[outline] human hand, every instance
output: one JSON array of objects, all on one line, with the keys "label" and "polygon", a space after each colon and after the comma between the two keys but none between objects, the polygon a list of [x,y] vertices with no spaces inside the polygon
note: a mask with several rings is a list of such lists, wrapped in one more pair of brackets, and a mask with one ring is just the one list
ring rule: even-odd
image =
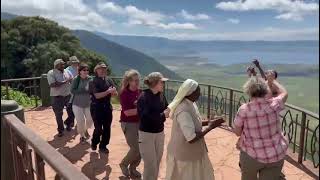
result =
[{"label": "human hand", "polygon": [[108,88],[110,89],[106,90],[107,94],[115,94],[117,92],[115,87],[110,87]]},{"label": "human hand", "polygon": [[247,72],[249,77],[253,76],[251,75],[256,76],[256,72],[254,68],[255,67],[250,66],[248,67],[247,68]]},{"label": "human hand", "polygon": [[213,121],[209,121],[208,127],[211,129],[213,129],[219,126],[221,126],[221,124],[225,122],[223,119],[224,118],[220,118],[218,119],[217,119]]},{"label": "human hand", "polygon": [[266,78],[269,84],[270,82],[272,84],[275,79],[275,75],[273,71],[269,70],[266,72]]},{"label": "human hand", "polygon": [[168,118],[170,114],[170,109],[168,108],[166,109],[165,109],[163,113],[164,113],[166,118]]},{"label": "human hand", "polygon": [[137,106],[137,100],[134,101],[134,106]]}]

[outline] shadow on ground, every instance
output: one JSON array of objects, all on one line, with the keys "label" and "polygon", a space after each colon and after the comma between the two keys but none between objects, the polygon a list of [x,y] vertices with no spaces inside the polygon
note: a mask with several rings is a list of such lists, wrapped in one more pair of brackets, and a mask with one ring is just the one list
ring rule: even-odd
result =
[{"label": "shadow on ground", "polygon": [[96,176],[104,173],[105,171],[105,177],[103,177],[103,180],[108,180],[111,173],[112,169],[108,164],[108,154],[93,152],[91,152],[90,155],[90,161],[85,164],[84,165],[81,170],[89,179],[94,180],[98,180]]}]

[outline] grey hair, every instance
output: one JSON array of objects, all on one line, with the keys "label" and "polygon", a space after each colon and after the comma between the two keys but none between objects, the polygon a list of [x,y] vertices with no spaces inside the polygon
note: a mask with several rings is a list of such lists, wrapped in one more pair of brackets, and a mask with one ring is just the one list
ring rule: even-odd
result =
[{"label": "grey hair", "polygon": [[249,95],[251,97],[261,98],[266,96],[268,92],[268,87],[265,81],[261,78],[255,77],[251,77],[251,78],[247,80],[247,82],[243,85],[243,89],[245,93]]}]

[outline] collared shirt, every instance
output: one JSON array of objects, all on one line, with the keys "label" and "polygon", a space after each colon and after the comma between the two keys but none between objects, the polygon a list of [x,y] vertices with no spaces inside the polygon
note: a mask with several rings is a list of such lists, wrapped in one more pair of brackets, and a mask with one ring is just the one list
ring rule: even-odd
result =
[{"label": "collared shirt", "polygon": [[288,142],[282,132],[281,127],[279,113],[284,109],[284,105],[283,101],[279,98],[273,98],[269,99],[261,98],[252,100],[251,102],[242,105],[239,109],[237,113],[234,121],[234,125],[238,128],[242,128],[243,129],[242,133],[240,137],[239,146],[241,150],[245,152],[251,157],[262,163],[271,163],[276,162],[281,160],[285,157],[288,146]]},{"label": "collared shirt", "polygon": [[112,110],[111,101],[111,94],[108,95],[108,96],[98,99],[95,98],[94,94],[103,92],[107,90],[111,87],[115,87],[115,86],[112,80],[108,78],[103,78],[95,76],[91,82],[90,80],[89,86],[89,90],[91,97],[91,104],[94,105],[106,105],[110,107]]},{"label": "collared shirt", "polygon": [[131,91],[131,90],[127,88],[123,90],[123,91],[120,95],[120,103],[122,108],[121,113],[120,122],[139,122],[139,118],[138,115],[130,116],[126,116],[124,112],[125,111],[131,109],[136,109],[137,107],[137,103],[136,105],[139,96],[141,92],[141,90],[139,89],[135,91]]},{"label": "collared shirt", "polygon": [[[72,78],[68,71],[63,71],[63,72],[57,69],[53,69],[48,72],[47,77],[48,83],[51,84],[57,82],[62,82],[67,80],[68,79]],[[66,96],[70,95],[70,93],[71,83],[69,82],[57,87],[51,87],[50,90],[50,96]]]},{"label": "collared shirt", "polygon": [[74,78],[78,75],[78,71],[77,68],[72,67],[74,66],[69,66],[64,70],[67,70],[72,76]]}]

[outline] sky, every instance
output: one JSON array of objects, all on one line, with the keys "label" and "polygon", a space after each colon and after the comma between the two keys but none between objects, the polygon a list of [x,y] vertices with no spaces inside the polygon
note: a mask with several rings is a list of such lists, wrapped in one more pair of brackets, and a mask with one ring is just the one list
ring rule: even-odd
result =
[{"label": "sky", "polygon": [[34,16],[39,15],[55,21],[62,25],[72,29],[82,29],[92,31],[96,31],[118,35],[128,35],[151,36],[165,37],[170,39],[185,40],[270,40],[274,41],[291,40],[319,40],[319,0],[2,0],[1,5],[1,11],[26,16]]}]

